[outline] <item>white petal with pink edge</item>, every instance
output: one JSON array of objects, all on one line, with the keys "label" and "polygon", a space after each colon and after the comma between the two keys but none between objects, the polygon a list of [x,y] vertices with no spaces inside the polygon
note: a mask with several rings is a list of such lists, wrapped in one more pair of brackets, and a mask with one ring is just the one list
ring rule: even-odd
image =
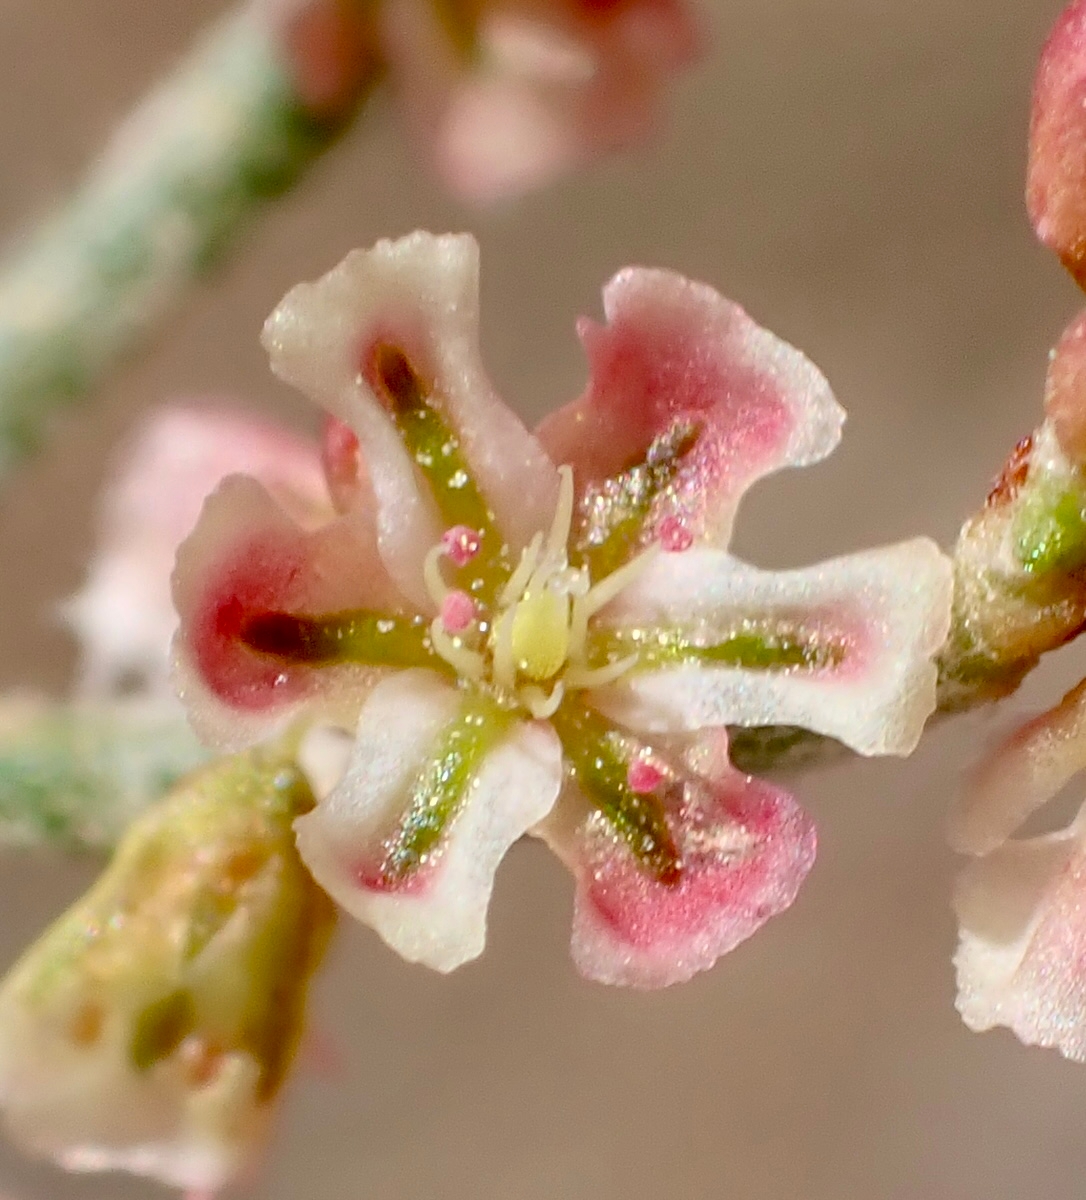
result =
[{"label": "white petal with pink edge", "polygon": [[611,718],[636,730],[665,733],[723,725],[794,725],[838,739],[861,754],[909,754],[936,702],[936,667],[932,659],[948,635],[952,584],[950,562],[928,539],[915,540],[856,554],[797,571],[763,572],[719,551],[695,548],[678,554],[660,554],[599,616],[601,626],[678,630],[703,646],[749,628],[751,620],[810,630],[815,637],[835,646],[840,659],[815,668],[798,666],[773,669],[728,666],[702,661],[631,671],[615,684],[595,693],[594,703]]},{"label": "white petal with pink edge", "polygon": [[370,251],[354,251],[321,279],[294,287],[267,320],[262,337],[276,375],[296,386],[356,431],[377,501],[380,551],[404,595],[425,612],[433,605],[423,583],[422,560],[442,534],[440,517],[384,403],[377,397],[367,375],[375,348],[388,345],[403,353],[413,370],[431,389],[432,406],[458,438],[474,479],[493,511],[502,536],[517,550],[549,522],[557,492],[557,472],[536,440],[496,395],[482,367],[478,345],[478,246],[469,235],[436,236],[418,232],[396,241],[380,241]]},{"label": "white petal with pink edge", "polygon": [[962,853],[985,854],[997,848],[1038,808],[1057,793],[1077,773],[1086,768],[1086,680],[1068,693],[1057,707],[1043,713],[1014,732],[970,774],[951,811],[948,832],[951,845]]},{"label": "white petal with pink edge", "polygon": [[383,842],[402,815],[411,784],[437,744],[442,731],[458,711],[463,694],[425,670],[401,672],[377,685],[362,710],[352,760],[338,786],[310,813],[295,822],[299,852],[320,885],[352,915],[370,926],[405,959],[447,972],[478,956],[485,946],[486,916],[495,873],[509,847],[550,812],[558,793],[562,773],[561,748],[551,728],[537,722],[515,724],[487,754],[430,860],[417,878],[393,890],[372,886],[356,866],[380,858]]},{"label": "white petal with pink edge", "polygon": [[969,865],[959,878],[954,901],[961,931],[956,961],[958,987],[957,1006],[965,1023],[976,1032],[1006,1025],[1025,1043],[1055,1048],[1068,1058],[1086,1062],[1086,880],[1086,812],[1084,808],[1069,829],[1042,837],[1010,843]]},{"label": "white petal with pink edge", "polygon": [[653,529],[666,519],[681,522],[692,536],[726,547],[739,500],[751,483],[775,470],[812,463],[828,455],[838,443],[844,414],[819,370],[800,352],[755,323],[741,308],[709,287],[668,271],[627,267],[604,288],[605,326],[583,319],[578,328],[589,359],[591,378],[584,396],[543,420],[537,434],[556,462],[572,464],[579,489],[598,484],[644,456],[651,443],[681,421],[698,431],[692,447],[685,453],[675,481],[656,501],[649,520]]},{"label": "white petal with pink edge", "polygon": [[657,988],[684,981],[705,970],[791,904],[816,857],[815,827],[789,794],[763,781],[744,776],[729,765],[712,779],[692,777],[684,784],[681,801],[669,812],[671,828],[682,857],[682,875],[676,883],[662,883],[640,868],[632,852],[598,811],[593,809],[575,787],[568,785],[553,813],[534,833],[545,840],[569,868],[577,881],[571,950],[577,969],[588,978],[610,984]]},{"label": "white petal with pink edge", "polygon": [[174,644],[174,683],[194,727],[203,740],[222,750],[239,750],[282,732],[301,714],[353,724],[364,696],[379,672],[354,664],[320,668],[286,664],[248,648],[239,637],[245,618],[270,611],[312,615],[369,607],[395,612],[399,598],[384,572],[365,510],[357,509],[312,532],[294,523],[260,483],[246,476],[230,476],[206,502],[195,530],[179,549],[172,591],[181,622]]},{"label": "white petal with pink edge", "polygon": [[333,515],[316,447],[292,432],[242,414],[172,404],[156,411],[139,426],[118,459],[117,470],[102,500],[97,548],[85,586],[63,606],[63,614],[81,641],[79,692],[92,698],[113,695],[134,684],[157,695],[169,694],[169,645],[178,620],[171,600],[169,580],[177,547],[194,528],[203,502],[226,475],[239,471],[257,475],[296,519],[308,526],[318,525]]}]

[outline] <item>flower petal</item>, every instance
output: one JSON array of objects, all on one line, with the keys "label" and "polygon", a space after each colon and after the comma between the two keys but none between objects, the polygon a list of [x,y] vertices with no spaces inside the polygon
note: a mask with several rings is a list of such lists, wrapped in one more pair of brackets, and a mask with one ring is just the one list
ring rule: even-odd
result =
[{"label": "flower petal", "polygon": [[357,663],[316,666],[257,651],[241,639],[247,620],[264,613],[315,614],[370,608],[393,615],[399,611],[399,598],[384,573],[365,509],[357,509],[310,533],[292,521],[261,484],[243,475],[229,477],[206,503],[195,531],[180,549],[173,581],[174,599],[182,621],[174,649],[176,685],[194,726],[203,739],[221,749],[239,749],[283,730],[302,710],[352,724],[366,690],[377,677],[376,669]]},{"label": "flower petal", "polygon": [[[536,831],[568,866],[577,881],[571,954],[581,974],[601,982],[655,988],[686,980],[705,969],[790,905],[815,858],[816,839],[813,825],[789,794],[767,783],[740,774],[727,763],[726,751],[714,755],[716,762],[710,775],[690,774],[680,789],[667,793],[668,820],[682,859],[678,879],[666,883],[646,870],[606,818],[575,786],[568,785],[553,813]],[[724,731],[714,731],[717,746],[727,746]]]},{"label": "flower petal", "polygon": [[159,695],[169,695],[169,643],[178,622],[168,586],[176,549],[195,525],[203,502],[225,476],[238,471],[258,476],[294,517],[308,526],[318,525],[333,515],[315,446],[284,429],[242,415],[185,406],[171,406],[157,410],[136,432],[119,461],[119,468],[102,502],[97,550],[85,586],[63,606],[64,616],[81,641],[80,690],[85,695],[99,697],[116,694],[134,683]]},{"label": "flower petal", "polygon": [[[663,637],[665,657],[659,666],[633,670],[595,695],[595,704],[612,719],[635,730],[667,733],[721,725],[795,725],[836,738],[862,754],[909,754],[935,704],[936,668],[932,660],[947,636],[951,593],[950,563],[930,540],[916,539],[896,545],[851,555],[798,571],[764,572],[718,551],[695,548],[680,554],[661,554],[600,615],[600,626],[642,647],[650,663],[655,639]],[[667,666],[668,638],[695,649]],[[799,647],[799,656],[786,655],[791,637]],[[759,653],[763,628],[770,654]]]},{"label": "flower petal", "polygon": [[1068,1058],[1086,1062],[1086,911],[1081,901],[1086,889],[1086,812],[1084,808],[1068,830],[1034,839],[1010,842],[991,854],[970,864],[959,878],[955,901],[960,927],[960,945],[955,959],[958,981],[957,1006],[967,1026],[979,1032],[1000,1025],[1009,1027],[1023,1042],[1056,1048]]},{"label": "flower petal", "polygon": [[972,774],[952,811],[949,832],[951,845],[962,853],[985,854],[999,847],[1035,810],[1052,797],[1077,773],[1086,768],[1086,680],[1070,691],[1058,705],[1015,730]]},{"label": "flower petal", "polygon": [[590,361],[591,378],[584,396],[545,419],[537,432],[556,463],[570,463],[582,494],[590,504],[630,465],[644,462],[654,444],[685,427],[693,432],[693,443],[683,450],[676,476],[655,500],[646,516],[645,541],[658,536],[662,522],[679,523],[691,537],[727,546],[738,500],[755,480],[779,468],[817,462],[837,445],[844,416],[823,376],[804,355],[753,322],[742,309],[707,286],[666,271],[630,267],[616,275],[604,290],[605,326],[582,318],[578,329]]},{"label": "flower petal", "polygon": [[296,821],[298,849],[316,879],[349,913],[370,926],[403,957],[446,972],[480,955],[485,945],[486,913],[497,867],[511,845],[550,811],[559,790],[562,752],[552,731],[541,723],[516,722],[481,696],[477,704],[427,671],[406,671],[377,685],[362,709],[353,759],[339,785],[308,815]]},{"label": "flower petal", "polygon": [[[381,240],[371,251],[354,251],[322,279],[293,288],[266,322],[263,337],[275,374],[295,385],[356,431],[376,499],[380,552],[401,591],[423,612],[433,607],[423,581],[422,561],[447,525],[458,523],[435,502],[435,484],[444,466],[460,455],[467,466],[443,480],[445,498],[467,495],[469,485],[478,487],[486,509],[466,525],[495,524],[495,537],[516,549],[549,524],[557,492],[558,474],[532,435],[497,397],[485,375],[478,351],[478,247],[470,235],[435,237],[419,232],[394,242]],[[392,368],[406,375],[406,383],[423,394],[419,406],[445,430],[440,448],[413,449],[396,419],[397,396],[387,374]]]}]

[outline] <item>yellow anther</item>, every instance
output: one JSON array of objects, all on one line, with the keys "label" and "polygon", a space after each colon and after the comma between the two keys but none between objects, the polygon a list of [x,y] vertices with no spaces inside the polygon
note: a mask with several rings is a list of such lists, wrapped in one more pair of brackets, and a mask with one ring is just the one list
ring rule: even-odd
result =
[{"label": "yellow anther", "polygon": [[566,662],[569,648],[569,600],[546,589],[525,596],[514,611],[511,634],[513,657],[517,669],[530,679],[543,682],[553,677]]}]

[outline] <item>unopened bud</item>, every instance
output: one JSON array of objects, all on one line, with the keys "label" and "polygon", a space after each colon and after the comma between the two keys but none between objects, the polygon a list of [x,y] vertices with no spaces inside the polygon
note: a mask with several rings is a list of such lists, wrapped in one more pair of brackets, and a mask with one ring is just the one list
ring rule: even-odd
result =
[{"label": "unopened bud", "polygon": [[284,758],[255,752],[218,762],[189,777],[129,829],[104,875],[20,960],[0,987],[0,1106],[15,1140],[73,1170],[124,1169],[184,1188],[214,1193],[244,1169],[261,1146],[274,1099],[291,1062],[301,1030],[307,986],[331,929],[333,909],[296,854],[291,822],[314,804],[301,770]]}]

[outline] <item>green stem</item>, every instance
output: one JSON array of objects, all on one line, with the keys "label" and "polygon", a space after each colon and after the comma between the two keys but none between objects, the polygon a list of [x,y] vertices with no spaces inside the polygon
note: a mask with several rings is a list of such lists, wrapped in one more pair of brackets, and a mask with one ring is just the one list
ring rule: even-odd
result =
[{"label": "green stem", "polygon": [[179,706],[139,700],[91,707],[26,698],[7,698],[0,702],[0,845],[22,847],[43,844],[69,849],[111,849],[137,814],[168,791],[180,777],[207,759],[209,752],[198,743]]},{"label": "green stem", "polygon": [[[287,189],[344,126],[378,73],[376,57],[368,57],[351,79],[351,90],[317,112],[306,107],[298,91],[301,68],[293,66],[282,11],[261,2],[241,8],[210,31],[165,83],[149,95],[118,131],[107,151],[66,206],[13,250],[0,270],[0,478],[18,460],[42,446],[55,413],[86,395],[110,368],[153,333],[195,280],[214,264],[261,202]],[[347,0],[299,0],[294,11],[337,3],[341,10]]]}]

